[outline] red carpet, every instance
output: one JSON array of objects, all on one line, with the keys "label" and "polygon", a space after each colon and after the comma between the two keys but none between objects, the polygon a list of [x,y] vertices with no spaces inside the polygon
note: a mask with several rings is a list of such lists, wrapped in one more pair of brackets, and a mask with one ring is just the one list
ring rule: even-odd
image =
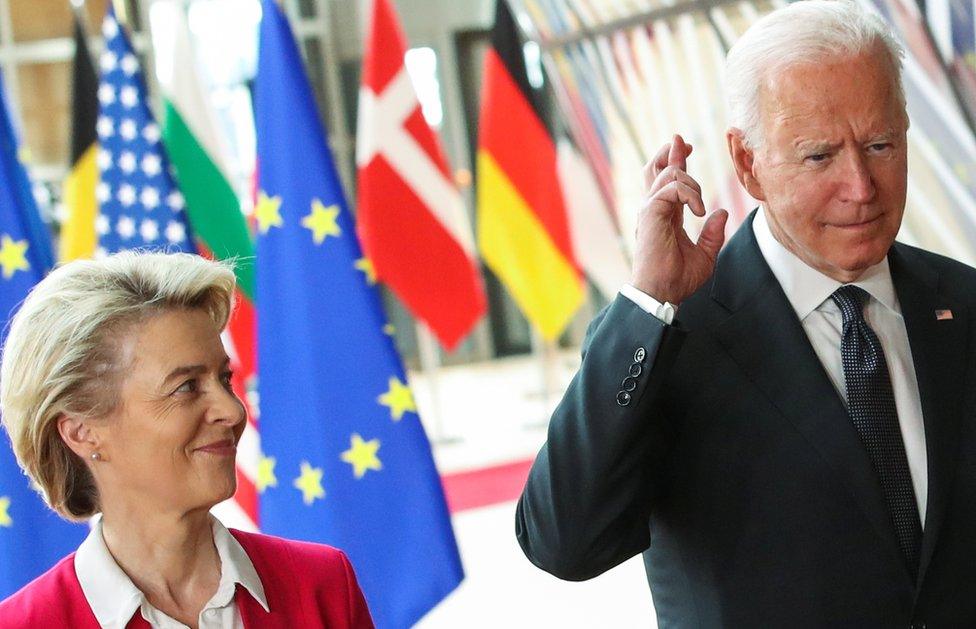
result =
[{"label": "red carpet", "polygon": [[441,477],[449,510],[452,514],[467,510],[516,500],[521,493],[533,460],[527,459],[514,462],[445,475]]}]

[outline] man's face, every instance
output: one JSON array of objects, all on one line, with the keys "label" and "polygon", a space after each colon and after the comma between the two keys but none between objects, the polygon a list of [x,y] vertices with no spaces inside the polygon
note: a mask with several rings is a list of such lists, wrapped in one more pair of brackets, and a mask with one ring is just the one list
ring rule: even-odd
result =
[{"label": "man's face", "polygon": [[899,229],[906,201],[906,135],[908,122],[888,66],[878,48],[856,56],[840,56],[813,64],[791,66],[769,77],[760,98],[765,143],[754,152],[752,171],[760,198],[764,203],[772,232],[782,244],[810,266],[839,281],[850,282],[885,257]]}]

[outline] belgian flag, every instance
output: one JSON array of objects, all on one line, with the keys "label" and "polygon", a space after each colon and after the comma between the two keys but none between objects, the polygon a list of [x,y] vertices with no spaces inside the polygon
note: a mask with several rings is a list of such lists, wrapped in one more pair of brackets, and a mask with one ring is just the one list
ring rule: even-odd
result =
[{"label": "belgian flag", "polygon": [[527,77],[522,47],[513,17],[504,0],[498,0],[490,48],[486,54],[480,115],[477,166],[478,242],[483,259],[506,287],[522,311],[548,341],[554,339],[561,333],[584,298],[583,277],[573,251],[567,214],[556,166],[557,152],[552,136],[544,123]]},{"label": "belgian flag", "polygon": [[97,212],[96,187],[99,178],[96,157],[98,151],[96,125],[98,110],[97,88],[98,80],[87,45],[84,28],[76,15],[74,32],[75,48],[72,76],[72,108],[71,168],[64,181],[63,197],[66,208],[66,217],[62,225],[60,236],[59,257],[61,261],[92,257],[96,248],[95,217]]}]

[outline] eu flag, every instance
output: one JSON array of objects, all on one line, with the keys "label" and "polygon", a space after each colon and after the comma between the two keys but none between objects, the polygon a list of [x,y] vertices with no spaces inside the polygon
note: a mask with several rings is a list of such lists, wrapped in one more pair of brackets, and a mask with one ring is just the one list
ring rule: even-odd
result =
[{"label": "eu flag", "polygon": [[463,573],[437,470],[382,309],[370,263],[362,254],[294,39],[286,19],[274,0],[264,0],[255,95],[258,166],[257,240],[258,368],[263,457],[259,477],[262,530],[269,533],[330,544],[348,552],[378,628],[408,628],[458,585]]},{"label": "eu flag", "polygon": [[[12,594],[76,548],[87,533],[87,526],[66,523],[44,504],[16,463],[8,438],[4,438],[0,446],[0,601]],[[25,171],[17,157],[17,143],[0,84],[0,341],[5,339],[9,320],[30,289],[42,279],[53,263],[49,234],[40,219]]]}]

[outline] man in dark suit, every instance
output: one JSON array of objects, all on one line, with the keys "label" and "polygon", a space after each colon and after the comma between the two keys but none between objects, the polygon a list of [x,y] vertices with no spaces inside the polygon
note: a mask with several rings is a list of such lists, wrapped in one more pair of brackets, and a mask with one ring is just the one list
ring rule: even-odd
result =
[{"label": "man in dark suit", "polygon": [[712,213],[695,244],[682,231],[683,205],[705,216],[699,185],[686,172],[691,148],[677,135],[646,168],[648,190],[638,223],[633,281],[589,326],[580,369],[552,418],[547,442],[538,456],[517,509],[516,532],[530,561],[562,579],[588,580],[642,551],[660,627],[976,627],[976,448],[974,392],[976,271],[946,258],[895,242],[905,206],[908,120],[900,80],[900,50],[880,20],[843,1],[811,0],[793,4],[759,21],[729,53],[727,72],[733,125],[726,137],[739,180],[762,205],[721,251],[726,213]]}]

